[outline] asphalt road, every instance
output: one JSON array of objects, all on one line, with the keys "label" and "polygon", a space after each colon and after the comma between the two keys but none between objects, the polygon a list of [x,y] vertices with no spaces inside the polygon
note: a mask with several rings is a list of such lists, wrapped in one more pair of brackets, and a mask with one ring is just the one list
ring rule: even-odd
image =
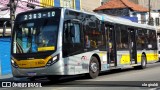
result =
[{"label": "asphalt road", "polygon": [[[100,76],[94,79],[87,79],[84,75],[80,75],[76,76],[65,77],[57,83],[51,82],[49,80],[43,79],[38,79],[35,81],[30,83],[37,83],[37,82],[42,84],[42,87],[40,88],[0,88],[0,89],[11,90],[160,90],[160,61],[159,63],[149,64],[148,64],[146,69],[140,70],[136,70],[132,68],[128,69],[120,70],[113,70],[101,73]],[[28,83],[31,82],[26,79],[21,79],[18,81],[23,81],[27,83]],[[14,79],[8,79],[12,81]],[[149,87],[150,86],[152,87]]]}]

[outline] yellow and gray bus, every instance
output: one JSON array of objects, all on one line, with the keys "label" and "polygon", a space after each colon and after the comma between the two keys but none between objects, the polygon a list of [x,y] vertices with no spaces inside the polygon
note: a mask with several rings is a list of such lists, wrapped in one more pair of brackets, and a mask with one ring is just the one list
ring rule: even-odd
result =
[{"label": "yellow and gray bus", "polygon": [[158,60],[157,47],[157,40],[156,31],[154,27],[146,25],[135,23],[128,20],[117,17],[102,14],[90,13],[66,8],[58,7],[52,8],[46,8],[34,10],[29,11],[18,14],[15,20],[14,27],[12,35],[11,50],[11,56],[12,72],[14,77],[26,77],[33,78],[46,76],[49,79],[53,80],[57,79],[57,77],[65,75],[72,75],[85,74],[91,78],[96,78],[101,71],[105,71],[113,69],[132,67],[141,68],[145,68],[147,63],[154,62]]}]

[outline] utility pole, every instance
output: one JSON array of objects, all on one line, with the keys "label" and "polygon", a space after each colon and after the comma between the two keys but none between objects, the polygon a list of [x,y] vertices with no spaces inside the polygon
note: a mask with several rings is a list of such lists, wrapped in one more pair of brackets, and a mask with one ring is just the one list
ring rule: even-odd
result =
[{"label": "utility pole", "polygon": [[11,32],[12,34],[14,24],[15,16],[15,11],[16,7],[15,4],[15,0],[10,0],[10,4],[9,2],[10,8],[10,18],[11,28]]},{"label": "utility pole", "polygon": [[149,19],[148,24],[151,25],[151,2],[152,1],[148,0],[148,4],[149,14],[148,21]]}]

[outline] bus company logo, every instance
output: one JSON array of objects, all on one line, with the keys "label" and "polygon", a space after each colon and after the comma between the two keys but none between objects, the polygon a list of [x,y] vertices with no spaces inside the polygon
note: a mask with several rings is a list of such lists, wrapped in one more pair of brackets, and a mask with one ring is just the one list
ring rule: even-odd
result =
[{"label": "bus company logo", "polygon": [[23,83],[9,82],[2,82],[2,87],[6,88],[13,87],[42,87],[41,83]]},{"label": "bus company logo", "polygon": [[11,82],[2,82],[2,87],[11,87]]}]

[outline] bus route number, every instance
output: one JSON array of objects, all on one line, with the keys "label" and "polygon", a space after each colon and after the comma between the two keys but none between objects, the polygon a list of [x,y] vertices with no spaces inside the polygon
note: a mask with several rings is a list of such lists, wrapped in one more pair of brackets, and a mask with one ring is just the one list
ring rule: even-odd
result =
[{"label": "bus route number", "polygon": [[28,20],[41,18],[54,17],[55,15],[55,11],[51,11],[53,12],[48,12],[36,13],[24,15],[24,19],[22,20]]}]

